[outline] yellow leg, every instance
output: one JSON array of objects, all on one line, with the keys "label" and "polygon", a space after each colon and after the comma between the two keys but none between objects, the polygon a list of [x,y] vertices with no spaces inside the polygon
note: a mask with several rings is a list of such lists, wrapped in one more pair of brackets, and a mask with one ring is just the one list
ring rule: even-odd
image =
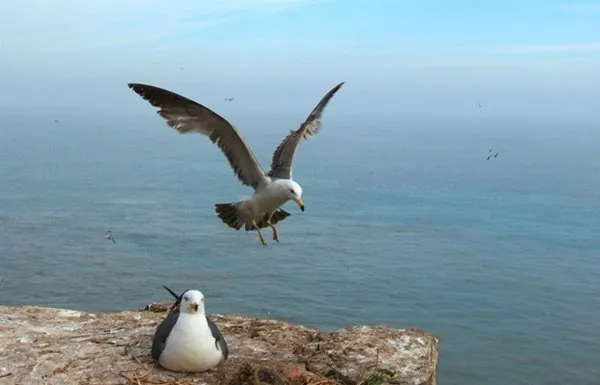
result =
[{"label": "yellow leg", "polygon": [[278,231],[275,227],[275,226],[271,224],[271,220],[275,212],[274,210],[273,212],[269,217],[267,221],[268,226],[272,229],[273,233],[273,240],[276,240],[274,241],[279,242],[279,238]]},{"label": "yellow leg", "polygon": [[263,246],[266,246],[267,244],[264,238],[260,229],[255,220],[254,219],[252,223],[254,227],[257,230],[260,241]]}]

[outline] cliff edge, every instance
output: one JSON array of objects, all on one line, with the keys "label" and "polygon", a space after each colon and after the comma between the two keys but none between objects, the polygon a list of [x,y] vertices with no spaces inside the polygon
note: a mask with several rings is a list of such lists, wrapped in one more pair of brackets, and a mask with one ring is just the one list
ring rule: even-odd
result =
[{"label": "cliff edge", "polygon": [[184,374],[167,371],[154,364],[149,354],[155,328],[165,315],[170,303],[150,304],[144,310],[115,313],[90,313],[53,308],[0,306],[0,383],[7,385],[17,384],[24,385],[41,384],[55,385],[110,384],[133,385],[155,384],[264,385],[272,384],[315,385],[339,384],[344,385],[379,385],[388,384],[435,385],[439,352],[439,341],[437,337],[417,329],[395,329],[382,326],[371,327],[359,326],[326,333],[283,322],[238,316],[212,316],[227,340],[230,351],[229,360],[214,370],[199,374]]}]

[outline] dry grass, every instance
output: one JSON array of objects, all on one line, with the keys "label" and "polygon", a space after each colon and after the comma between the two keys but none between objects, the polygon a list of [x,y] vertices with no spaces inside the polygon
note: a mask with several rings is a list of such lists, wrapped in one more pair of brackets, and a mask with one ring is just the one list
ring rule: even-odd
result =
[{"label": "dry grass", "polygon": [[[221,378],[218,384],[227,385],[380,385],[385,382],[376,380],[383,377],[379,377],[379,369],[375,367],[364,371],[359,381],[343,380],[338,379],[339,375],[336,371],[330,370],[328,375],[307,371],[304,365],[295,365],[290,367],[283,362],[272,366],[258,364],[244,363],[239,366],[234,374],[228,378]],[[138,339],[135,343],[126,345],[125,352],[137,367],[132,370],[120,371],[119,375],[126,381],[126,385],[198,385],[201,381],[197,378],[190,378],[191,375],[180,373],[172,373],[166,379],[163,371],[157,374],[153,367],[145,363],[133,352],[140,344],[142,339]],[[59,374],[67,370],[73,361],[57,370],[55,374]]]},{"label": "dry grass", "polygon": [[[381,385],[388,382],[387,380],[391,379],[393,374],[382,371],[376,367],[365,370],[359,381],[339,380],[335,374],[331,377],[322,374],[309,372],[301,365],[296,365],[284,370],[261,365],[254,365],[247,363],[240,366],[235,374],[222,385],[232,385]],[[120,376],[127,380],[127,385],[197,385],[196,379],[185,379],[182,374],[174,375],[167,379],[154,378],[153,370],[141,361],[135,354],[131,354],[131,359],[140,367],[132,372],[120,371]]]}]

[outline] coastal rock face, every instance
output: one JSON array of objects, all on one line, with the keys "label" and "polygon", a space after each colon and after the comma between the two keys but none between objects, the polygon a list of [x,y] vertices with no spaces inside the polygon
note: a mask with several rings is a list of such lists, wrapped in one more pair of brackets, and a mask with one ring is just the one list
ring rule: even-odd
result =
[{"label": "coastal rock face", "polygon": [[437,337],[417,329],[398,329],[362,326],[345,329],[329,334],[283,322],[236,316],[212,316],[227,340],[230,351],[230,359],[214,370],[198,374],[174,373],[161,368],[150,358],[150,347],[155,328],[171,304],[150,304],[145,310],[106,314],[37,307],[12,307],[0,306],[0,383],[29,385],[114,384],[132,385],[149,384],[210,384],[221,385],[314,384],[375,385],[386,384],[435,385],[440,343]]}]

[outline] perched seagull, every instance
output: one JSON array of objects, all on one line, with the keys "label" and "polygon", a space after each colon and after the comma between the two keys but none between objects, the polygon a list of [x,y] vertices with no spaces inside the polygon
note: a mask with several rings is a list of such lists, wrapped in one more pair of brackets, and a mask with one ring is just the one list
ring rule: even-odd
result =
[{"label": "perched seagull", "polygon": [[165,119],[168,125],[183,134],[198,133],[206,136],[221,149],[240,182],[255,189],[253,196],[241,201],[215,204],[215,210],[219,218],[227,225],[237,231],[243,227],[247,231],[257,230],[261,244],[267,246],[261,228],[271,227],[274,239],[278,243],[279,237],[275,224],[291,215],[279,207],[293,199],[303,212],[302,187],[292,179],[292,163],[297,146],[302,138],[306,139],[317,134],[320,128],[322,113],[330,100],[345,82],[341,82],[330,90],[321,100],[297,130],[292,130],[275,150],[272,157],[271,168],[268,174],[264,171],[253,153],[241,137],[235,127],[224,118],[201,104],[180,95],[161,88],[145,84],[129,83],[130,88],[153,106],[158,108],[157,113]]},{"label": "perched seagull", "polygon": [[105,238],[112,241],[113,243],[117,243],[116,242],[112,233],[111,230],[107,230],[105,234]]},{"label": "perched seagull", "polygon": [[234,97],[230,97],[232,98],[226,98],[223,100],[228,101],[233,101],[234,99]]},{"label": "perched seagull", "polygon": [[228,358],[228,347],[224,338],[216,325],[205,313],[204,296],[199,290],[187,290],[179,296],[167,287],[162,286],[177,299],[165,319],[158,326],[155,333],[151,350],[151,356],[163,367],[172,371],[185,372],[199,372],[212,369]]}]

